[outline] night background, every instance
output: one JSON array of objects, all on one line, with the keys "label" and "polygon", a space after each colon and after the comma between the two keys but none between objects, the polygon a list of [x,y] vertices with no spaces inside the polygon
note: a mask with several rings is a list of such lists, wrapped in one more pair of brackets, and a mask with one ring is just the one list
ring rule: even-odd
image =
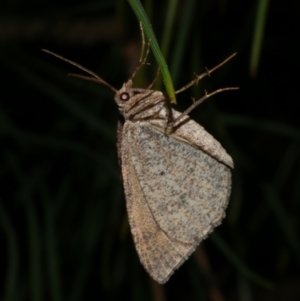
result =
[{"label": "night background", "polygon": [[[64,301],[99,300],[132,300],[289,301],[300,301],[300,247],[299,224],[300,202],[300,126],[299,107],[300,1],[248,1],[228,0],[142,1],[170,69],[175,89],[179,89],[207,68],[212,68],[236,51],[238,55],[198,84],[177,96],[176,110],[182,111],[192,104],[192,98],[199,99],[206,91],[211,92],[220,88],[238,86],[240,90],[224,92],[213,97],[192,111],[191,116],[219,141],[234,160],[232,193],[225,218],[221,224],[174,274],[165,285],[160,285],[151,280],[139,261],[129,228],[116,150],[116,129],[118,114],[112,91],[103,86],[67,76],[68,72],[83,74],[80,70],[41,51],[46,48],[80,64],[97,73],[106,81],[118,89],[131,75],[138,63],[141,47],[139,23],[128,2],[124,0],[84,1],[3,1],[0,5],[0,53],[1,87],[0,118],[1,149],[0,182],[0,298],[5,301],[42,300]],[[147,64],[138,74],[134,82],[135,87],[146,88],[156,75],[157,66],[151,52]],[[165,91],[164,87],[159,79],[157,89]]]}]

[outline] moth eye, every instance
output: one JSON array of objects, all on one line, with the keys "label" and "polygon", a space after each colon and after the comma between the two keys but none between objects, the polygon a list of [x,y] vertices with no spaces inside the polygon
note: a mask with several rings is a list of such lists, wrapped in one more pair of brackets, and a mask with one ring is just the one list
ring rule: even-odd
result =
[{"label": "moth eye", "polygon": [[124,101],[128,101],[130,99],[130,95],[126,92],[124,92],[120,94],[120,99]]}]

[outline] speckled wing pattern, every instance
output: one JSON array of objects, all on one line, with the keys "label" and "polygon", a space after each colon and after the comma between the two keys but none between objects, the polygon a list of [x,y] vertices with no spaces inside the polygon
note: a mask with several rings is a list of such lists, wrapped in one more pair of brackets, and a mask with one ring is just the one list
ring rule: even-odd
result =
[{"label": "speckled wing pattern", "polygon": [[182,264],[198,245],[223,219],[229,198],[231,186],[231,175],[229,167],[219,162],[198,148],[177,139],[171,135],[167,135],[146,121],[134,122],[126,121],[123,128],[121,151],[123,180],[130,225],[137,251],[142,263],[151,276],[160,283],[166,282],[175,270]]}]

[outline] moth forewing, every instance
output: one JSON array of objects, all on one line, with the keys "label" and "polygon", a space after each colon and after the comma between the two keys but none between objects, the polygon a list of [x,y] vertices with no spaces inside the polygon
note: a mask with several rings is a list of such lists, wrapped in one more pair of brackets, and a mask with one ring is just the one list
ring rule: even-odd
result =
[{"label": "moth forewing", "polygon": [[165,282],[174,270],[180,266],[197,246],[221,221],[225,214],[224,211],[228,202],[231,184],[229,168],[195,147],[172,136],[166,135],[160,130],[146,121],[132,122],[126,120],[123,129],[121,152],[122,160],[122,170],[128,215],[136,247],[141,261],[152,277],[160,283]]}]

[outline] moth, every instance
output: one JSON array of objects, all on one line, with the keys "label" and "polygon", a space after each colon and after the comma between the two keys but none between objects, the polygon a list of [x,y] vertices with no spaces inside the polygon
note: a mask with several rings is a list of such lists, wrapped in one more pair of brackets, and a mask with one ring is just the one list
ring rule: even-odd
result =
[{"label": "moth", "polygon": [[[139,68],[145,64],[149,49],[149,45],[144,61],[141,56],[140,63],[131,78],[118,90],[106,82],[96,74],[80,65],[48,50],[44,51],[75,66],[92,76],[87,76],[71,74],[82,79],[93,81],[106,86],[116,94],[114,98],[122,118],[117,125],[117,141],[118,155],[121,168],[127,209],[131,230],[138,255],[142,264],[153,279],[160,283],[165,283],[173,273],[186,260],[199,244],[224,218],[231,191],[231,170],[234,166],[233,161],[218,141],[213,138],[205,129],[190,118],[187,114],[206,99],[217,93],[235,88],[220,89],[204,96],[193,104],[185,111],[181,113],[171,108],[169,100],[161,91],[152,90],[152,84],[147,89],[133,88],[133,79]],[[177,92],[183,91],[228,61],[233,55],[222,63],[199,76]]]}]

